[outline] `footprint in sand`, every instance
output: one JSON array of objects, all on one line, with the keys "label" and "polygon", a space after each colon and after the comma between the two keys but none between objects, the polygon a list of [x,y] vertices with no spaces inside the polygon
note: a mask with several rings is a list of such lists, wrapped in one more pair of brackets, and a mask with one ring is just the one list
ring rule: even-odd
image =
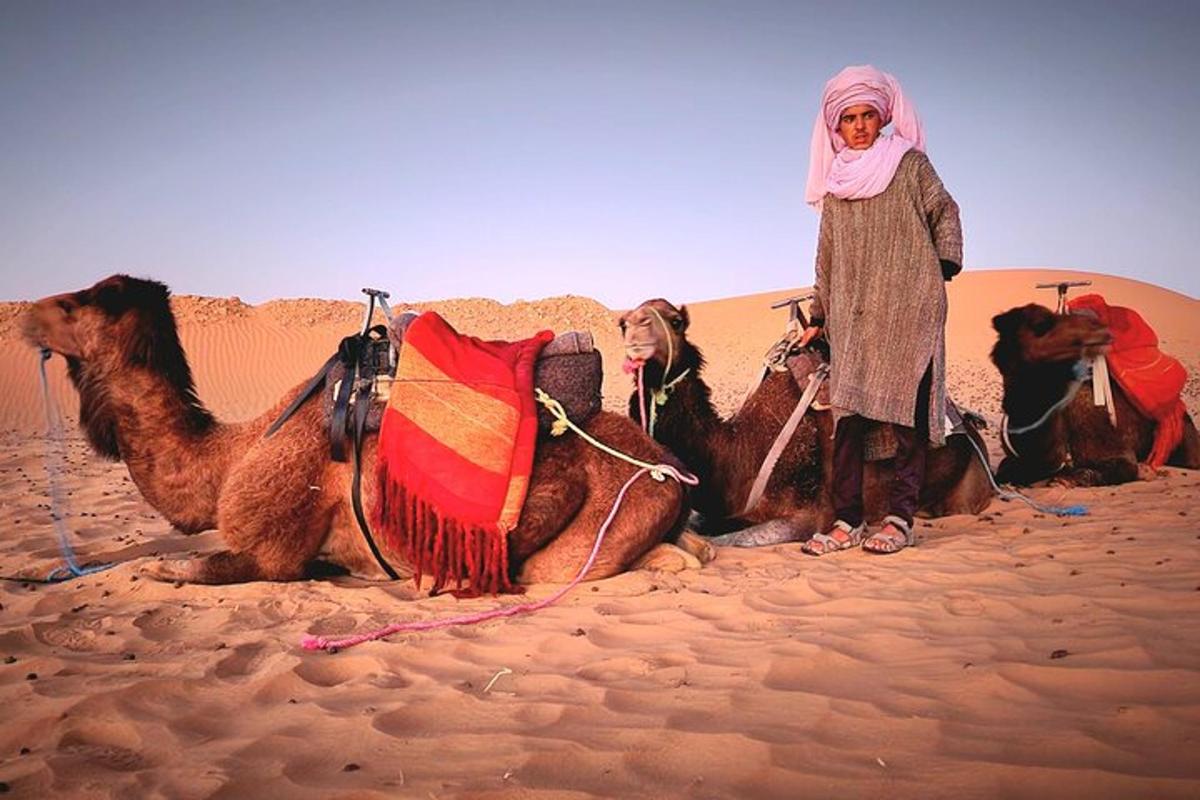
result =
[{"label": "footprint in sand", "polygon": [[[79,762],[121,772],[138,771],[154,765],[150,759],[128,745],[139,743],[136,734],[122,725],[100,725],[81,730],[68,730],[61,738],[57,746],[55,755],[50,758],[53,767],[57,772],[74,773],[81,772]],[[60,760],[67,763],[61,764],[52,763]]]},{"label": "footprint in sand", "polygon": [[151,641],[158,642],[176,639],[180,636],[180,632],[177,628],[179,621],[185,614],[180,611],[166,611],[159,609],[150,609],[141,614],[133,620],[133,625],[140,630],[143,637]]},{"label": "footprint in sand", "polygon": [[357,677],[368,677],[378,673],[380,665],[377,659],[365,657],[357,658],[340,653],[335,659],[323,654],[308,657],[293,668],[294,673],[307,683],[326,688],[339,685]]},{"label": "footprint in sand", "polygon": [[978,598],[971,594],[951,592],[946,595],[942,602],[944,608],[952,615],[971,617],[983,615],[986,607]]},{"label": "footprint in sand", "polygon": [[589,663],[577,670],[576,675],[581,678],[604,683],[645,676],[654,670],[655,666],[646,659],[638,657],[615,657]]},{"label": "footprint in sand", "polygon": [[51,647],[60,647],[75,652],[90,652],[99,649],[98,642],[103,626],[102,619],[83,620],[79,619],[61,619],[55,622],[37,623],[32,624],[35,639]]},{"label": "footprint in sand", "polygon": [[265,645],[252,643],[237,646],[232,653],[218,662],[214,670],[216,677],[226,680],[236,678],[244,677],[254,672],[259,664]]}]

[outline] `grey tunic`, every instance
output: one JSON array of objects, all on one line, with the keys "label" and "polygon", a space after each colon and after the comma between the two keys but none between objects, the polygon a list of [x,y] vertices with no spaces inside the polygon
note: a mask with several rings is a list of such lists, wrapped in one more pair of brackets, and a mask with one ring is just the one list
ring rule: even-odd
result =
[{"label": "grey tunic", "polygon": [[939,258],[962,264],[962,235],[958,206],[944,187],[928,158],[916,149],[905,154],[889,187],[879,195],[861,200],[841,200],[827,193],[823,201],[816,261],[815,297],[810,311],[813,317],[826,319],[825,332],[831,348],[831,401],[839,417],[854,414],[878,421],[913,427],[918,387],[927,367],[932,367],[929,431],[932,444],[944,443],[945,387],[945,328],[947,300]]}]

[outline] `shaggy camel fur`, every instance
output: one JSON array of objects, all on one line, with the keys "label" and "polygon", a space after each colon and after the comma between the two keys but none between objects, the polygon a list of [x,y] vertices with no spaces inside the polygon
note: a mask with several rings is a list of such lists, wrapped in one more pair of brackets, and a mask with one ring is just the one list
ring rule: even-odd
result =
[{"label": "shaggy camel fur", "polygon": [[[1114,380],[1112,387],[1118,425],[1115,432],[1104,407],[1094,405],[1090,381],[1084,381],[1069,402],[1032,431],[1011,434],[1005,448],[1007,455],[996,474],[999,481],[1025,485],[1050,477],[1065,485],[1089,486],[1117,484],[1152,476],[1150,469],[1140,464],[1152,447],[1156,422],[1138,412]],[[1098,321],[1086,315],[1059,315],[1040,305],[1028,304],[995,316],[992,323],[999,336],[990,356],[1003,378],[1003,408],[1009,428],[1021,428],[1035,422],[1070,393],[1078,380],[1075,365],[1102,352],[1112,339],[1107,329]],[[1200,437],[1190,415],[1185,417],[1183,439],[1166,463],[1193,469],[1200,468]]]},{"label": "shaggy camel fur", "polygon": [[[693,507],[708,520],[726,520],[728,527],[756,524],[722,541],[745,545],[805,539],[833,524],[833,512],[827,477],[832,474],[832,420],[830,411],[809,409],[776,465],[760,501],[743,516],[742,512],[760,467],[780,430],[803,394],[790,373],[771,372],[732,419],[722,419],[712,405],[709,388],[701,377],[704,361],[700,351],[685,338],[689,322],[686,305],[677,308],[663,299],[654,299],[625,314],[620,321],[627,358],[642,364],[646,392],[654,391],[688,373],[671,388],[667,402],[657,410],[654,436],[672,450],[701,480],[692,497]],[[993,494],[983,464],[965,436],[951,436],[946,446],[931,449],[919,501],[921,514],[931,516],[979,512],[987,506]],[[889,461],[869,462],[864,479],[864,500],[868,520],[877,521],[889,512],[885,507],[892,465]],[[630,416],[641,420],[636,391],[630,401]],[[986,452],[982,439],[967,422],[970,437]],[[664,374],[668,357],[672,359],[669,376]]]},{"label": "shaggy camel fur", "polygon": [[[306,575],[306,566],[320,556],[363,577],[384,578],[359,531],[350,504],[351,465],[331,461],[328,431],[320,401],[308,402],[270,439],[263,432],[300,389],[291,391],[261,417],[241,424],[220,423],[197,399],[164,284],[116,274],[84,290],[40,299],[23,319],[28,342],[64,356],[81,401],[81,426],[97,454],[126,462],[131,478],[152,506],[185,534],[217,527],[228,549],[197,559],[153,562],[144,569],[156,578],[218,584],[260,580],[296,580]],[[531,484],[518,527],[508,536],[514,578],[521,582],[566,582],[581,568],[622,484],[636,471],[570,434],[539,442]],[[685,492],[673,481],[658,482],[646,477],[632,485],[587,578],[604,578],[625,570],[682,527],[686,511]],[[593,436],[645,461],[660,463],[668,454],[624,416],[601,412],[585,426]],[[376,436],[364,442],[363,474],[374,475]],[[383,541],[384,554],[402,575],[411,573]],[[363,481],[364,506],[372,508],[375,481]]]}]

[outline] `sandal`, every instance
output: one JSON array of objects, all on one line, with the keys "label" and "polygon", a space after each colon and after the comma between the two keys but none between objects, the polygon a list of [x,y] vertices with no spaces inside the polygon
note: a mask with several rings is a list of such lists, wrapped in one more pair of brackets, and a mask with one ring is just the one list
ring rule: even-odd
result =
[{"label": "sandal", "polygon": [[862,543],[862,548],[868,552],[878,554],[892,554],[915,544],[911,525],[903,519],[894,515],[889,515],[883,519],[884,526],[881,530],[873,534]]},{"label": "sandal", "polygon": [[853,527],[842,520],[837,520],[828,533],[817,533],[802,544],[801,549],[807,555],[820,556],[832,552],[849,549],[860,545],[866,535],[867,531],[865,522]]}]

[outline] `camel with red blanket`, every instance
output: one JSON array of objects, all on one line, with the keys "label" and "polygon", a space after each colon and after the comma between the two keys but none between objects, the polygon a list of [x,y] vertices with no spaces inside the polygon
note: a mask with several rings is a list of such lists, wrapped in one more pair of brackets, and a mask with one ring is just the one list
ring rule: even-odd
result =
[{"label": "camel with red blanket", "polygon": [[[1187,377],[1180,362],[1158,350],[1158,339],[1148,324],[1132,309],[1108,305],[1099,295],[1086,295],[1070,301],[1067,314],[1057,314],[1035,303],[1013,309],[994,317],[992,323],[999,336],[990,356],[1003,377],[1003,420],[1000,431],[1006,455],[997,472],[998,480],[1021,485],[1052,477],[1058,482],[1083,486],[1117,484],[1149,476],[1163,464],[1193,469],[1200,468],[1200,436],[1179,395]],[[1092,381],[1085,370],[1087,360],[1105,353],[1107,358],[1115,427],[1105,406],[1094,403]]]},{"label": "camel with red blanket", "polygon": [[[131,477],[148,502],[184,534],[217,527],[228,548],[198,559],[152,562],[144,568],[154,578],[215,584],[302,579],[310,562],[322,558],[363,577],[382,578],[385,571],[360,532],[350,503],[352,465],[331,460],[329,426],[322,403],[308,401],[271,437],[263,434],[301,389],[291,391],[261,417],[239,424],[218,422],[197,398],[165,285],[117,274],[81,291],[48,297],[35,303],[23,319],[25,338],[33,345],[63,356],[80,397],[80,424],[92,448],[103,457],[125,461]],[[393,428],[416,427],[417,437],[396,437],[388,457],[401,464],[405,449],[422,437],[425,457],[442,448],[438,475],[422,474],[404,464],[372,481],[383,436],[369,435],[362,444],[363,503],[384,530],[377,543],[380,555],[402,578],[423,570],[436,585],[464,582],[466,592],[511,590],[513,583],[570,581],[584,564],[619,492],[639,468],[608,456],[571,433],[533,443],[537,421],[529,416],[531,400],[513,391],[490,394],[468,381],[455,383],[418,414],[394,403],[386,413],[402,416]],[[677,482],[643,476],[632,482],[586,578],[602,578],[624,571],[681,528],[687,511],[683,489]],[[485,419],[507,419],[508,439],[431,441],[431,421],[455,392]],[[658,464],[668,457],[664,449],[624,416],[600,412],[583,426],[590,435],[642,461]],[[511,361],[519,377],[507,379],[519,390],[536,343],[500,347],[491,355]],[[454,490],[446,481],[456,459],[471,484]],[[423,366],[430,370],[450,368],[433,356]],[[390,494],[390,508],[381,508],[380,487]],[[455,490],[459,499],[449,508],[442,505]]]}]

